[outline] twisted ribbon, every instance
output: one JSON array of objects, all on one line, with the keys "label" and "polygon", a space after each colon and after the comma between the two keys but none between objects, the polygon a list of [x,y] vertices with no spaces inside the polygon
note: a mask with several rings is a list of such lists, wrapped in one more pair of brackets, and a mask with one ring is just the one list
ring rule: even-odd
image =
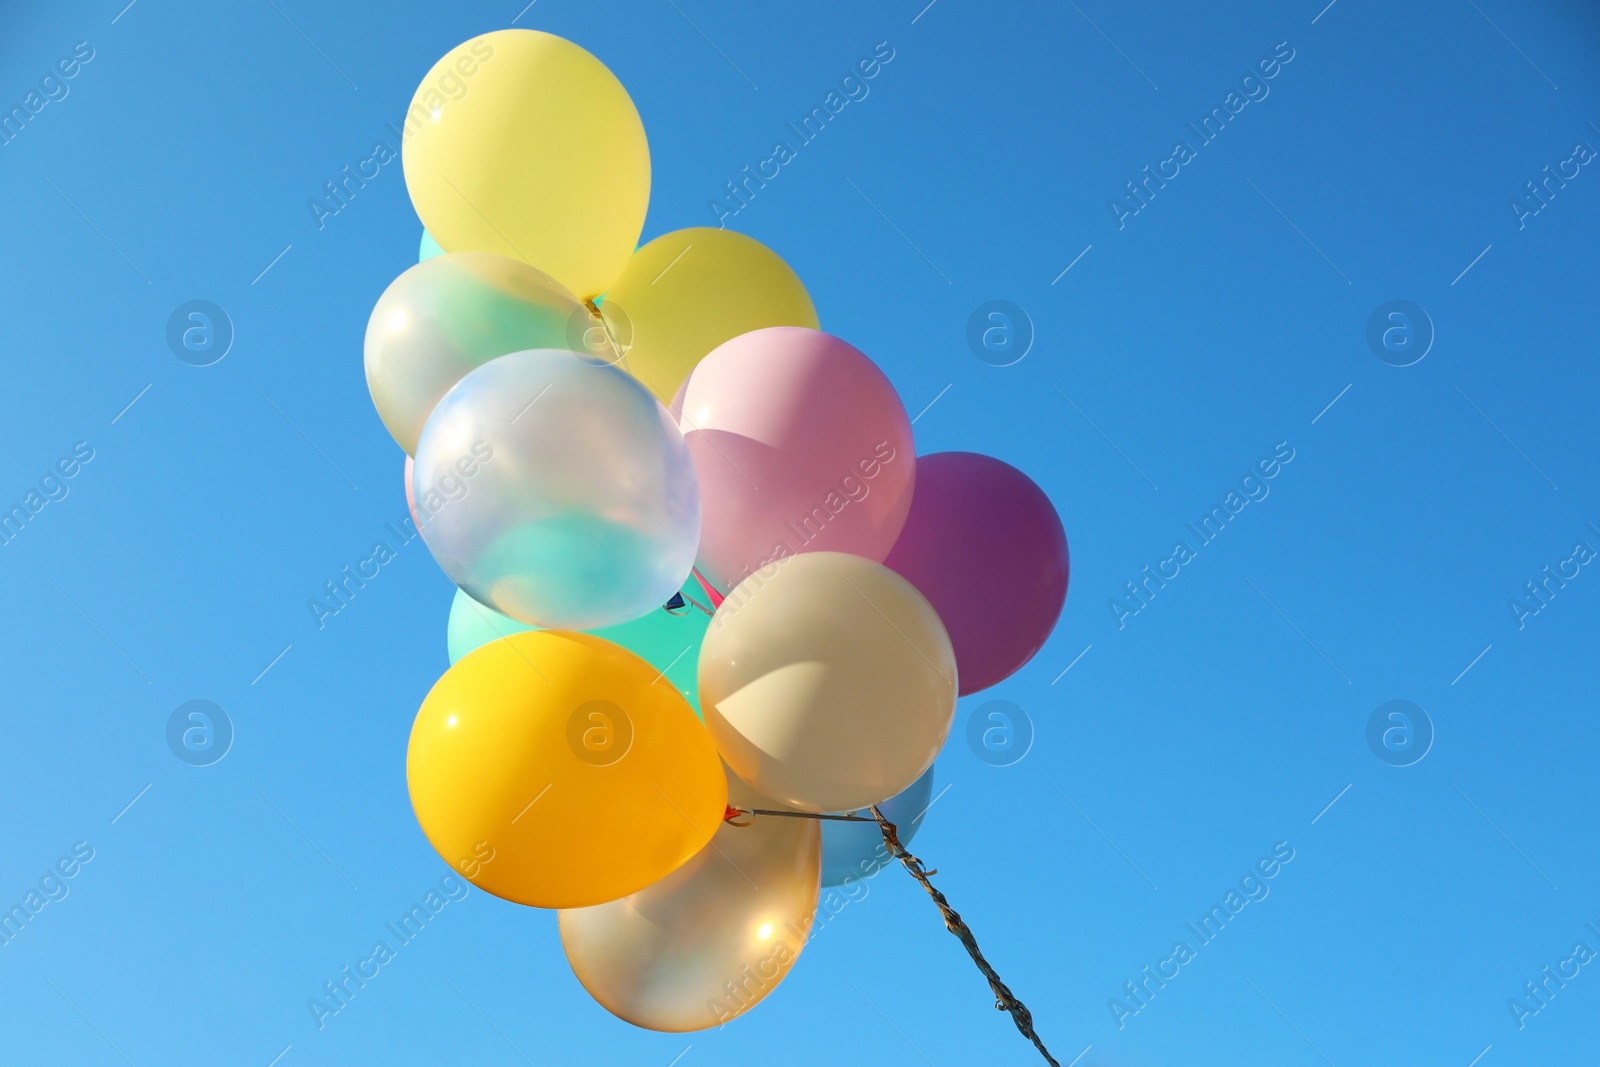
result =
[{"label": "twisted ribbon", "polygon": [[870,807],[871,817],[852,814],[829,814],[761,809],[743,809],[728,805],[723,819],[734,826],[749,826],[749,822],[735,821],[743,816],[772,816],[837,821],[876,822],[891,853],[923,887],[939,909],[948,930],[957,937],[989,984],[994,995],[996,1009],[1008,1012],[1020,1033],[1030,1040],[1051,1067],[1060,1067],[1034,1029],[1032,1013],[1010,990],[984,956],[971,930],[945,897],[930,881],[930,876],[938,872],[926,870],[919,858],[908,852],[899,839],[896,825],[885,818],[877,806]]},{"label": "twisted ribbon", "polygon": [[899,840],[896,825],[885,818],[876,805],[871,810],[891,852],[923,887],[939,909],[949,931],[959,939],[994,992],[996,1009],[1008,1011],[1021,1034],[1030,1040],[1051,1067],[1059,1067],[1059,1063],[1050,1053],[1034,1029],[1031,1012],[1017,999],[983,955],[970,929],[941,893],[931,883],[929,875],[933,873],[925,870],[921,861],[906,850]]}]

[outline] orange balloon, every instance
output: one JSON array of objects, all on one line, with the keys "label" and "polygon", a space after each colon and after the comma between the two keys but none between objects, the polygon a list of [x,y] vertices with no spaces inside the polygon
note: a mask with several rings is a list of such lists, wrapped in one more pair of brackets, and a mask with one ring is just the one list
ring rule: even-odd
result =
[{"label": "orange balloon", "polygon": [[413,809],[429,841],[446,861],[487,892],[523,904],[547,908],[587,907],[624,897],[666,877],[701,850],[722,825],[727,793],[723,770],[709,736],[681,694],[648,662],[610,641],[584,633],[532,630],[490,642],[458,660],[426,696],[413,726],[406,763]]}]

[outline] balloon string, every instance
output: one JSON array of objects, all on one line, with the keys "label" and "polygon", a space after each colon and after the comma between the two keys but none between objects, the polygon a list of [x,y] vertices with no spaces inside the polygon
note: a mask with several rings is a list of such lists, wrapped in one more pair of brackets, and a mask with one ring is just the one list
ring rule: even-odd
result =
[{"label": "balloon string", "polygon": [[615,356],[615,363],[623,363],[624,355],[611,330],[610,325],[606,320],[601,310],[592,298],[582,301],[585,308],[598,320],[609,345]]},{"label": "balloon string", "polygon": [[714,610],[705,606],[691,596],[683,596],[688,603],[692,604],[707,616],[714,616]]},{"label": "balloon string", "polygon": [[996,1009],[1009,1012],[1018,1030],[1033,1043],[1045,1060],[1054,1067],[1059,1067],[1059,1063],[1050,1053],[1034,1029],[1031,1013],[1011,992],[983,955],[972,932],[943,895],[930,883],[929,874],[938,873],[925,870],[921,861],[906,850],[899,840],[896,825],[885,818],[876,805],[871,811],[891,852],[923,887],[939,909],[948,930],[958,937],[994,992]]},{"label": "balloon string", "polygon": [[836,821],[854,821],[871,822],[875,821],[872,817],[849,814],[832,814],[764,809],[743,809],[729,805],[726,809],[724,820],[730,822],[741,815],[770,816]]},{"label": "balloon string", "polygon": [[719,607],[725,598],[697,569],[693,569],[692,573],[707,594],[713,608]]}]

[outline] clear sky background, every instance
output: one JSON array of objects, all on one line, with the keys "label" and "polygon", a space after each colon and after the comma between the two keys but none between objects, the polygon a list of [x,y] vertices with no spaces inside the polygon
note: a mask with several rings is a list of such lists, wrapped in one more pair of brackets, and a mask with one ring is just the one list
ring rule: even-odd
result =
[{"label": "clear sky background", "polygon": [[[306,201],[386,140],[427,67],[456,42],[512,22],[569,36],[605,60],[631,91],[650,137],[655,180],[645,238],[714,218],[707,203],[883,41],[894,58],[729,224],[777,249],[809,285],[823,324],[879,361],[915,415],[919,451],[984,450],[1028,471],[1056,501],[1072,544],[1071,592],[1054,638],[1019,676],[963,701],[917,847],[1063,1064],[1109,1065],[1539,1065],[1587,1062],[1600,1034],[1600,964],[1581,965],[1534,1015],[1523,986],[1599,940],[1600,858],[1595,847],[1600,566],[1571,563],[1576,542],[1600,551],[1596,424],[1600,162],[1566,164],[1579,142],[1600,150],[1600,14],[1578,0],[1181,4],[953,0],[759,5],[718,0],[418,4],[155,0],[0,4],[0,106],[13,107],[80,41],[94,56],[0,153],[4,219],[0,504],[20,503],[82,441],[93,454],[0,552],[4,734],[0,736],[0,899],[17,903],[80,841],[94,856],[0,953],[0,1058],[9,1063],[106,1065],[439,1063],[573,1065],[1027,1064],[1036,1062],[915,883],[895,869],[824,923],[782,989],[725,1030],[678,1037],[633,1030],[594,1005],[567,970],[552,916],[474,892],[449,907],[320,1032],[305,1004],[447,872],[414,823],[403,776],[409,723],[445,659],[449,583],[415,542],[319,631],[305,603],[405,514],[401,456],[370,407],[360,354],[369,308],[415,256],[420,232],[395,161],[320,230]],[[167,347],[168,316],[196,298],[223,307],[237,336],[220,363],[192,367]],[[168,717],[190,699],[224,708],[236,736],[220,763],[186,766],[167,747]],[[997,368],[968,348],[968,317],[993,298],[1021,306],[1035,336],[1025,359]],[[991,698],[1020,706],[1034,731],[1026,757],[995,768],[967,748],[967,719]],[[1391,299],[1423,308],[1435,338],[1421,362],[1396,368],[1368,347],[1368,318]],[[1394,767],[1368,744],[1368,719],[1392,699],[1422,708],[1435,736],[1420,762]],[[1280,843],[1294,855],[1209,945],[1187,930]],[[1282,443],[1294,455],[1209,545],[1187,530]],[[1209,145],[1189,130],[1280,45],[1293,56]],[[1109,202],[1183,139],[1195,156],[1121,227]],[[1135,616],[1109,605],[1181,540],[1195,553]],[[1141,1007],[1123,991],[1183,939],[1196,954]],[[1520,224],[1510,202],[1547,166],[1578,172]],[[1507,604],[1548,566],[1577,574],[1520,619]]]}]

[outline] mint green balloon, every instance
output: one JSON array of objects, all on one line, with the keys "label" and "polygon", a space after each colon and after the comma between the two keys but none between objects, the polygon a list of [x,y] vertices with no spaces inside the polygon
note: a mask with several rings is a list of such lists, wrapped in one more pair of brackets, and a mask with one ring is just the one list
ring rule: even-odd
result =
[{"label": "mint green balloon", "polygon": [[424,230],[420,241],[418,262],[422,262],[440,255],[444,254],[444,250],[428,232]]},{"label": "mint green balloon", "polygon": [[[687,600],[685,609],[676,615],[662,608],[630,622],[588,631],[632,651],[664,673],[658,684],[672,684],[700,715],[696,677],[700,648],[711,617]],[[452,603],[447,626],[448,655],[452,665],[472,650],[499,638],[536,629],[483,605],[458,588]],[[682,588],[683,595],[703,602],[704,593],[691,575]]]},{"label": "mint green balloon", "polygon": [[447,644],[449,661],[453,665],[466,654],[491,641],[517,633],[538,629],[511,618],[480,603],[458,588],[455,593],[447,622]]}]

